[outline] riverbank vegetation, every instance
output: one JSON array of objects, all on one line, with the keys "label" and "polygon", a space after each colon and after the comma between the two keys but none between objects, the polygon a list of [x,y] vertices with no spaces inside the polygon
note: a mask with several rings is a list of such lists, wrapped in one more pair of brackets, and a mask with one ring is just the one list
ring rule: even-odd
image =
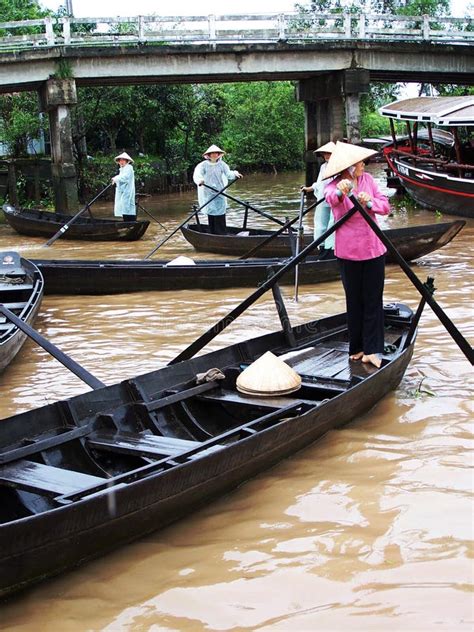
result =
[{"label": "riverbank vegetation", "polygon": [[[135,157],[138,182],[145,191],[178,190],[190,182],[194,165],[202,159],[202,152],[214,142],[226,150],[228,164],[244,172],[260,171],[269,172],[303,168],[304,142],[304,104],[296,101],[294,82],[261,82],[195,85],[170,85],[164,84],[111,87],[78,88],[78,103],[73,112],[73,137],[81,197],[85,197],[108,181],[114,168],[113,157],[125,149]],[[17,158],[36,151],[48,154],[48,119],[40,114],[37,93],[21,93],[0,96],[0,137],[3,151],[8,157]],[[389,122],[378,115],[377,108],[398,97],[400,85],[373,83],[369,93],[361,98],[361,137],[375,137],[389,134]],[[449,8],[449,0],[377,0],[371,8],[372,12],[411,15],[445,15]],[[50,14],[37,0],[0,1],[0,21],[38,18]],[[295,4],[302,22],[314,20],[322,13],[337,13],[347,9],[340,0],[312,0],[302,5]]]}]

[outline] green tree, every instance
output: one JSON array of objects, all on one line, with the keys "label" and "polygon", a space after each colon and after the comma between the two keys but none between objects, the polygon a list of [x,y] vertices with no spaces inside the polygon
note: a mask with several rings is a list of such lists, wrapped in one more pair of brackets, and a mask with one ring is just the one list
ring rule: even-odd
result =
[{"label": "green tree", "polygon": [[226,150],[231,153],[233,163],[238,164],[240,168],[250,170],[259,169],[276,171],[301,167],[304,148],[304,127],[303,104],[296,102],[292,82],[257,82],[259,83],[232,84],[226,85],[226,92],[230,114],[218,139]]}]

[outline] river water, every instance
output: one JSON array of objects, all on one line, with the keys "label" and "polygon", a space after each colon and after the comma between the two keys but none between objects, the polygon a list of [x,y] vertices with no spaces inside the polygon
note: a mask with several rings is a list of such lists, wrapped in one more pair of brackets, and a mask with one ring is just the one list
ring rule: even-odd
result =
[{"label": "river water", "polygon": [[[78,569],[34,587],[0,606],[0,629],[16,631],[156,631],[242,630],[325,631],[355,630],[472,631],[474,623],[473,579],[472,372],[469,364],[429,307],[424,311],[414,357],[399,388],[364,415],[186,519]],[[107,384],[161,367],[249,294],[248,289],[143,293],[110,296],[44,297],[36,329]],[[143,200],[143,204],[163,225],[154,224],[139,243],[97,244],[58,240],[48,251],[40,247],[44,240],[22,237],[0,224],[0,249],[15,249],[30,258],[141,258],[190,213],[194,192]],[[28,341],[10,367],[0,377],[0,418],[83,392],[87,387],[43,351]],[[474,340],[472,252],[474,220],[470,220],[452,244],[421,259],[413,269],[422,280],[434,275],[438,302],[470,342]],[[248,176],[228,191],[282,218],[297,213],[302,173]],[[340,282],[300,287],[298,304],[292,300],[292,287],[282,288],[293,324],[345,309]],[[272,299],[263,297],[208,347],[215,348],[280,327]],[[385,301],[400,300],[415,308],[419,297],[401,270],[393,265],[387,268]],[[453,220],[402,202],[383,225],[393,227]],[[201,259],[179,234],[158,251],[161,259],[181,254]],[[228,223],[241,222],[241,213],[233,206]],[[383,187],[383,171],[377,164],[371,168]],[[270,226],[270,222],[257,217],[251,223]]]}]

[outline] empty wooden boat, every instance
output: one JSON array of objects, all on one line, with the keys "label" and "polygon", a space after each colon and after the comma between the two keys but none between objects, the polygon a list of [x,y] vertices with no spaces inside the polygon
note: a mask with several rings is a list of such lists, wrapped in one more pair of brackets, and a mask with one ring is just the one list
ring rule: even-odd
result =
[{"label": "empty wooden boat", "polygon": [[[167,525],[311,443],[328,431],[368,411],[385,395],[397,387],[412,356],[416,329],[411,309],[395,303],[385,309],[386,348],[381,369],[348,361],[346,315],[340,314],[255,338],[103,388],[4,419],[0,421],[0,595],[5,596],[26,586],[93,558],[151,531]],[[274,397],[243,394],[237,390],[236,381],[243,369],[269,350],[285,361],[302,377],[298,391]]]},{"label": "empty wooden boat", "polygon": [[[0,253],[0,303],[27,324],[32,325],[40,308],[43,295],[44,282],[41,274],[36,265],[29,261],[20,257],[18,253],[11,251]],[[10,363],[16,355],[25,341],[26,335],[0,313],[0,371],[4,370]]]},{"label": "empty wooden boat", "polygon": [[[96,218],[90,215],[83,215],[75,220],[61,238],[67,239],[101,241],[134,241],[139,239],[143,236],[149,225],[149,221],[145,220],[126,222],[120,220]],[[6,221],[16,232],[23,235],[48,238],[56,234],[73,217],[60,213],[35,209],[17,208],[7,204],[2,207]]]}]

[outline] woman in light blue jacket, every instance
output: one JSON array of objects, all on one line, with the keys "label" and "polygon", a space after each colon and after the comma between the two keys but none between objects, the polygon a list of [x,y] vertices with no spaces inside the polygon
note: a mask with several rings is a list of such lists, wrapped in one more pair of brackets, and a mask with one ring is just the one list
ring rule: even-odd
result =
[{"label": "woman in light blue jacket", "polygon": [[[211,145],[202,156],[206,159],[196,166],[193,175],[193,180],[198,186],[198,200],[200,208],[204,204],[211,198],[217,194],[213,191],[202,185],[206,184],[220,191],[232,180],[243,177],[238,171],[229,169],[229,166],[221,159],[225,152],[215,145]],[[212,234],[226,234],[226,211],[227,205],[226,198],[222,195],[217,197],[204,207],[203,211],[208,215],[209,230]]]},{"label": "woman in light blue jacket", "polygon": [[[323,199],[315,209],[314,216],[314,239],[318,238],[334,224],[334,219],[332,211],[324,196],[326,187],[332,179],[327,179],[323,180],[327,164],[330,157],[336,146],[331,140],[329,142],[315,150],[314,153],[318,153],[322,154],[324,161],[320,168],[317,180],[310,187],[300,187],[303,191],[308,192],[313,191],[317,201]],[[320,251],[319,258],[323,259],[334,258],[335,233],[332,233],[320,246]]]},{"label": "woman in light blue jacket", "polygon": [[116,186],[114,206],[114,215],[123,218],[124,221],[136,221],[135,190],[135,182],[134,171],[132,166],[133,160],[125,151],[114,159],[120,166],[119,174],[113,177],[112,181]]}]

